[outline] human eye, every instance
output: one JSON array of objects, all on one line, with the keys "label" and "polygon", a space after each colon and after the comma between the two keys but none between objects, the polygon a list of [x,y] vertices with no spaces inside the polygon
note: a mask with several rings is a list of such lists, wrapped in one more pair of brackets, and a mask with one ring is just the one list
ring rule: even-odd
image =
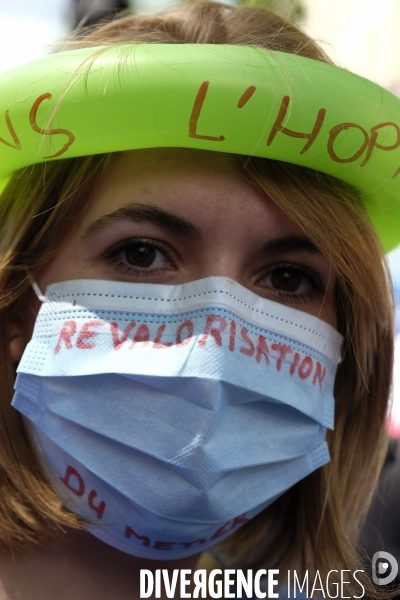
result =
[{"label": "human eye", "polygon": [[271,266],[267,273],[263,275],[259,281],[259,285],[282,301],[298,303],[306,302],[324,291],[324,284],[319,274],[314,270],[306,266],[293,263],[282,263]]},{"label": "human eye", "polygon": [[145,238],[135,238],[122,241],[114,244],[103,253],[103,258],[112,264],[115,270],[125,275],[138,276],[148,276],[157,275],[166,270],[171,270],[173,267],[171,260],[171,254],[169,250],[165,245],[158,241]]}]

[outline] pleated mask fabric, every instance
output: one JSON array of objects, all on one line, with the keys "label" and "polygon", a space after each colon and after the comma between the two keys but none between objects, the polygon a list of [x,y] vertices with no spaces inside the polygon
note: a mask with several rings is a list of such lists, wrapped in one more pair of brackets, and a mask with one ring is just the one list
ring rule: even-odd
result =
[{"label": "pleated mask fabric", "polygon": [[325,438],[327,428],[333,428],[334,414],[333,384],[340,357],[342,337],[334,328],[316,317],[258,296],[228,278],[212,277],[178,286],[94,280],[67,281],[48,286],[31,340],[19,364],[13,406],[25,416],[29,431],[52,486],[67,506],[87,519],[87,530],[103,541],[127,553],[147,558],[177,559],[199,552],[223,539],[270,504],[293,485],[330,460]]}]

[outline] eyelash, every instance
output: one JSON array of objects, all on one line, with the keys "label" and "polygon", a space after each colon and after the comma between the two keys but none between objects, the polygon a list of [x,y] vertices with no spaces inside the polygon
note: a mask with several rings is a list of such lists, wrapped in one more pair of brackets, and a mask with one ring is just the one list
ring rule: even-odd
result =
[{"label": "eyelash", "polygon": [[131,266],[121,261],[119,257],[121,253],[133,247],[141,244],[150,248],[153,248],[163,253],[168,262],[172,263],[172,252],[163,244],[155,240],[150,240],[146,238],[136,238],[132,239],[124,240],[115,244],[103,252],[102,257],[114,265],[115,270],[125,275],[139,276],[152,276],[160,274],[163,270],[159,269],[149,269]]},{"label": "eyelash", "polygon": [[325,292],[326,286],[317,272],[301,264],[285,261],[287,262],[279,262],[271,265],[261,279],[273,274],[278,269],[289,269],[298,273],[309,281],[313,289],[307,292],[300,293],[294,292],[286,292],[278,289],[270,288],[275,296],[286,303],[299,304],[306,303],[314,298],[317,294],[321,294]]},{"label": "eyelash", "polygon": [[[171,265],[173,261],[173,255],[169,248],[157,240],[145,238],[134,238],[121,241],[113,245],[102,253],[102,257],[114,265],[115,270],[124,275],[147,277],[156,276],[166,271],[165,268],[161,269],[157,269],[134,267],[122,261],[119,257],[125,251],[133,247],[141,244],[159,251],[164,255],[168,263]],[[326,286],[317,272],[301,264],[285,261],[281,261],[269,266],[268,270],[257,280],[260,281],[271,275],[278,269],[287,269],[298,273],[309,281],[312,288],[310,291],[301,293],[293,292],[287,292],[267,286],[260,286],[267,290],[280,300],[286,303],[299,304],[304,304],[311,300],[318,294],[324,293]],[[170,271],[174,268],[167,267]]]}]

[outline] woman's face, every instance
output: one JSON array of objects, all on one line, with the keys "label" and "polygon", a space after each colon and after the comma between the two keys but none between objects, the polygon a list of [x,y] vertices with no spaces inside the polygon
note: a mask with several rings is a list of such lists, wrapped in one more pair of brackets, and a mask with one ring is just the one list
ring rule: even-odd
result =
[{"label": "woman's face", "polygon": [[319,317],[332,325],[336,325],[334,293],[336,278],[327,259],[316,250],[298,226],[269,199],[241,179],[232,157],[212,152],[172,149],[152,149],[121,153],[98,184],[96,196],[85,215],[54,259],[40,272],[37,281],[43,291],[50,283],[75,279],[99,279],[176,285],[211,276],[228,276],[259,296],[288,305]]}]

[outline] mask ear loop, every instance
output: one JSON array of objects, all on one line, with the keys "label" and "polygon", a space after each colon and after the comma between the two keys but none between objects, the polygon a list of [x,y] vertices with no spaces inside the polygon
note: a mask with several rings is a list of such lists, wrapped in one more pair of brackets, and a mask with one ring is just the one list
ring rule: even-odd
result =
[{"label": "mask ear loop", "polygon": [[31,285],[38,299],[43,303],[48,301],[48,298],[43,294],[42,293],[37,283],[33,280],[31,281]]}]

